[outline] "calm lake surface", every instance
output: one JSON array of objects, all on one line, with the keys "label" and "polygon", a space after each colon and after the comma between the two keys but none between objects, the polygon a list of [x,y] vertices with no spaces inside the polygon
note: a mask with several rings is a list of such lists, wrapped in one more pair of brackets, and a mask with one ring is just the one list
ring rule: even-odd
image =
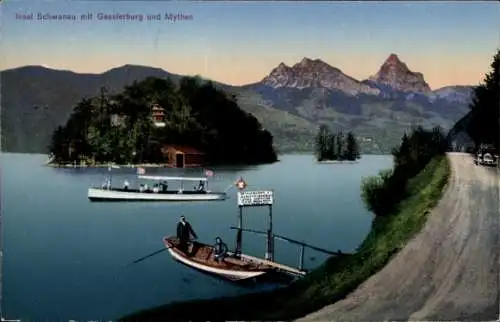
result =
[{"label": "calm lake surface", "polygon": [[[108,169],[55,169],[43,166],[46,161],[45,155],[1,154],[1,208],[3,220],[3,316],[11,319],[34,320],[111,320],[140,309],[144,309],[174,301],[236,295],[258,290],[239,287],[189,269],[174,261],[166,251],[127,268],[128,263],[161,248],[163,236],[173,235],[180,215],[185,214],[201,240],[210,243],[219,235],[230,247],[234,247],[235,233],[228,228],[237,223],[236,191],[229,190],[230,199],[222,202],[188,203],[90,203],[87,198],[87,188],[92,185],[100,185]],[[379,170],[391,167],[392,163],[390,156],[364,156],[359,164],[317,164],[312,155],[283,155],[279,163],[247,168],[210,168],[216,173],[209,185],[210,190],[224,190],[241,175],[248,183],[248,190],[275,189],[275,205],[273,211],[275,233],[331,250],[353,251],[369,231],[372,217],[365,209],[360,198],[360,185],[362,177],[376,174]],[[299,249],[294,245],[277,240],[275,244],[275,260],[285,264],[297,266]],[[266,230],[268,210],[256,208],[244,210],[244,227]],[[243,237],[243,249],[248,254],[263,257],[265,250],[265,237],[246,233]],[[120,184],[125,178],[134,186],[135,168],[113,170],[113,183]],[[200,175],[202,170],[146,169],[147,174],[183,175]],[[306,249],[305,268],[314,268],[322,263],[326,255]]]}]

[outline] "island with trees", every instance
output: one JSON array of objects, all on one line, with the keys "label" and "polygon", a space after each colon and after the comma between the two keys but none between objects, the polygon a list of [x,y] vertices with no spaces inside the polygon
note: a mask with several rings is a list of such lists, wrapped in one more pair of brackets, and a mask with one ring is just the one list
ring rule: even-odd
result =
[{"label": "island with trees", "polygon": [[[166,156],[161,150],[165,145],[172,144],[188,146],[203,152],[206,164],[252,164],[271,163],[278,160],[273,145],[273,138],[269,131],[265,130],[254,116],[240,109],[235,97],[218,88],[211,82],[194,77],[184,77],[176,84],[171,79],[151,77],[126,87],[121,93],[109,95],[104,87],[97,97],[82,99],[74,108],[66,124],[54,130],[49,148],[51,159],[50,164],[57,165],[72,163],[89,166],[97,166],[111,163],[122,164],[164,164]],[[155,116],[155,110],[162,112]]]},{"label": "island with trees", "polygon": [[349,131],[346,136],[341,130],[336,133],[332,133],[326,125],[321,125],[315,139],[315,153],[318,162],[337,162],[350,161],[350,162],[358,160],[360,156],[359,146],[353,133]]}]

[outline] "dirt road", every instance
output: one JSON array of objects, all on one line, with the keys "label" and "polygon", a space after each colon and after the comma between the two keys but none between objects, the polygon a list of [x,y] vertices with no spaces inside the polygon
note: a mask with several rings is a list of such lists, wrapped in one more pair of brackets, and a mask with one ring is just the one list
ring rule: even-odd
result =
[{"label": "dirt road", "polygon": [[470,155],[459,153],[450,153],[449,157],[452,169],[449,185],[442,199],[434,210],[429,215],[428,220],[422,231],[377,274],[373,276],[345,299],[322,309],[299,320],[304,321],[352,320],[363,321],[388,320],[493,320],[499,319],[499,222],[499,176],[495,169],[475,166]]}]

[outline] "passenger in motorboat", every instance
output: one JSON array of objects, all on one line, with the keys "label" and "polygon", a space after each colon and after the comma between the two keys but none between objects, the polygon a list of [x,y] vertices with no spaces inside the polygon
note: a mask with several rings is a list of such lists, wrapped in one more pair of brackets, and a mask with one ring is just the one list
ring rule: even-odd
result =
[{"label": "passenger in motorboat", "polygon": [[198,238],[190,223],[187,221],[184,215],[182,215],[177,226],[177,237],[179,240],[179,249],[184,252],[188,254],[188,246],[190,239],[191,235],[192,236],[194,240]]},{"label": "passenger in motorboat", "polygon": [[218,262],[219,262],[223,261],[226,256],[227,256],[228,248],[226,244],[224,243],[220,237],[216,237],[215,241],[214,250],[214,259]]},{"label": "passenger in motorboat", "polygon": [[168,183],[167,181],[164,181],[160,182],[161,191],[165,193],[167,192],[168,188]]},{"label": "passenger in motorboat", "polygon": [[126,179],[123,184],[123,188],[124,190],[128,190],[129,186],[129,183]]},{"label": "passenger in motorboat", "polygon": [[104,189],[109,189],[107,190],[111,189],[111,178],[109,177],[105,177],[105,179],[101,186]]},{"label": "passenger in motorboat", "polygon": [[199,184],[193,186],[193,190],[199,192],[205,192],[205,188],[204,183],[203,181],[199,181]]}]

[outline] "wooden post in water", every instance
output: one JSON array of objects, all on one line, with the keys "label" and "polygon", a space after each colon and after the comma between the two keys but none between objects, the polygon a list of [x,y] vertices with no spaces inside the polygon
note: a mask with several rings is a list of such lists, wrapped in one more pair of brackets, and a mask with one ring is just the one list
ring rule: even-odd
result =
[{"label": "wooden post in water", "polygon": [[304,256],[305,248],[305,244],[303,244],[302,243],[301,248],[299,259],[299,269],[302,270],[303,270],[304,262]]},{"label": "wooden post in water", "polygon": [[267,233],[267,250],[265,258],[270,261],[274,261],[274,247],[273,238],[272,211],[272,205],[269,205],[269,227]]},{"label": "wooden post in water", "polygon": [[243,218],[243,206],[239,205],[238,228],[236,240],[235,254],[238,259],[241,255],[242,249],[242,238]]}]

